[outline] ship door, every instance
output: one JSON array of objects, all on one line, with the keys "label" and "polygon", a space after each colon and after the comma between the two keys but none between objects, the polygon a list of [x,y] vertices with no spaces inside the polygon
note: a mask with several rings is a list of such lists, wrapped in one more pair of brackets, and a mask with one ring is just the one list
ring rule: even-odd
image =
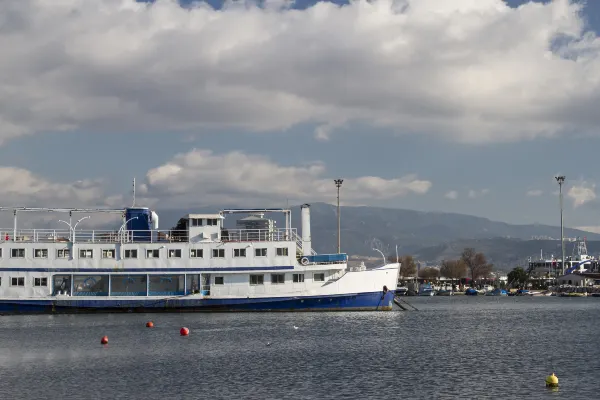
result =
[{"label": "ship door", "polygon": [[201,277],[201,294],[204,296],[210,296],[210,292],[211,276],[210,274],[202,274]]}]

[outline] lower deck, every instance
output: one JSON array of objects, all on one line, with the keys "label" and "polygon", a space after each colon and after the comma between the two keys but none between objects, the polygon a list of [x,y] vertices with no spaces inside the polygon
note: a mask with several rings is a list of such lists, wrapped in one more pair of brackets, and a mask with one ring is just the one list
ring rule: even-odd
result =
[{"label": "lower deck", "polygon": [[345,272],[338,270],[322,270],[308,271],[291,269],[287,271],[276,270],[267,272],[261,271],[242,273],[191,271],[184,273],[175,273],[163,272],[145,273],[141,271],[137,273],[75,273],[23,271],[0,272],[0,298],[44,298],[50,296],[106,297],[141,297],[164,296],[184,296],[198,293],[203,296],[232,297],[243,297],[251,295],[291,295],[322,287],[327,281],[341,277]]}]

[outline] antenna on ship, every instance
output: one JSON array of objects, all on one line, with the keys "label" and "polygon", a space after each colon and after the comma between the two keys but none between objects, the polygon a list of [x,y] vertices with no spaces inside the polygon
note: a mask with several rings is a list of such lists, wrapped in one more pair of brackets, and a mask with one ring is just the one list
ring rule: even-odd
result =
[{"label": "antenna on ship", "polygon": [[136,187],[136,181],[134,176],[133,181],[133,203],[132,207],[135,207],[135,201],[136,189],[135,191]]}]

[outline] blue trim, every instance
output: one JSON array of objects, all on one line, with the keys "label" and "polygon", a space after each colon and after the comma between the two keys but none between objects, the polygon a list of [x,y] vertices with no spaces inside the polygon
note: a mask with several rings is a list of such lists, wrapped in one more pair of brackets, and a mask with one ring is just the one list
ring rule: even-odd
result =
[{"label": "blue trim", "polygon": [[338,253],[340,254],[324,254],[312,255],[302,256],[307,258],[309,262],[313,263],[336,262],[346,262],[347,260],[347,254],[343,253]]},{"label": "blue trim", "polygon": [[9,268],[0,268],[0,271],[21,272],[70,272],[74,273],[79,272],[105,272],[109,273],[130,272],[142,273],[147,272],[186,272],[190,273],[197,272],[212,272],[235,271],[254,271],[289,270],[293,270],[295,266],[274,266],[272,267],[245,267],[203,268],[121,268],[117,267],[109,268]]},{"label": "blue trim", "polygon": [[143,298],[132,300],[124,300],[112,298],[104,299],[86,299],[82,300],[75,298],[55,300],[29,300],[25,299],[5,300],[0,300],[0,314],[59,313],[116,312],[146,312],[207,311],[213,312],[217,311],[345,311],[359,310],[370,311],[387,311],[392,309],[394,292],[390,290],[386,294],[381,291],[349,294],[293,297],[249,298],[222,299],[185,297],[178,296],[156,299]]}]

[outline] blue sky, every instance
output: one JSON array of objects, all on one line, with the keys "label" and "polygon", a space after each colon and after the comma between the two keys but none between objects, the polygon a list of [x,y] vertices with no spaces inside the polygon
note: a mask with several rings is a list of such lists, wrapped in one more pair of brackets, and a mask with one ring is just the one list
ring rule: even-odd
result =
[{"label": "blue sky", "polygon": [[[512,11],[505,11],[500,0],[456,0],[452,6],[441,0],[422,0],[403,21],[396,16],[411,0],[379,1],[378,7],[317,8],[306,2],[296,3],[297,12],[284,9],[226,8],[217,23],[208,23],[218,16],[209,10],[178,11],[168,0],[149,8],[136,8],[127,2],[74,1],[70,10],[28,0],[5,9],[12,23],[0,34],[11,62],[1,67],[0,152],[6,205],[30,204],[51,206],[118,205],[129,202],[131,179],[137,177],[140,200],[159,208],[184,207],[218,203],[264,205],[335,200],[333,178],[343,177],[347,184],[341,191],[345,203],[472,214],[513,223],[559,223],[556,173],[566,174],[565,219],[567,226],[598,227],[596,189],[600,174],[594,166],[600,141],[594,100],[598,100],[600,43],[595,35],[600,29],[600,2],[589,1],[578,15],[568,1],[543,2],[515,9],[525,1],[508,1]],[[569,44],[554,48],[555,39]]]}]

